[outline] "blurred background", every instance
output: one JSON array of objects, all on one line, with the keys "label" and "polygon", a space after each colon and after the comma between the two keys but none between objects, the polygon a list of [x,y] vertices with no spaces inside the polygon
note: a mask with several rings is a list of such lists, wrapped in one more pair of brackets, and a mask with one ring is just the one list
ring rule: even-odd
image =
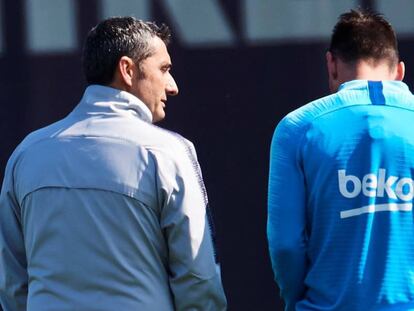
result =
[{"label": "blurred background", "polygon": [[269,145],[276,124],[288,112],[314,99],[329,94],[324,59],[330,34],[339,14],[359,6],[380,11],[390,20],[398,34],[401,58],[406,62],[407,72],[405,82],[413,89],[414,56],[414,0],[340,0],[47,0],[0,0],[0,128],[1,132],[0,175],[2,179],[7,160],[14,148],[28,133],[66,116],[79,101],[86,85],[82,74],[80,57],[83,41],[89,29],[105,17],[130,15],[147,20],[166,23],[171,27],[174,35],[170,50],[173,63],[172,73],[180,89],[180,95],[168,101],[167,118],[158,125],[180,133],[193,141],[197,149],[214,215],[218,238],[223,280],[229,303],[229,310],[244,311],[282,310],[283,306],[273,276],[267,251],[266,232],[266,203]]}]

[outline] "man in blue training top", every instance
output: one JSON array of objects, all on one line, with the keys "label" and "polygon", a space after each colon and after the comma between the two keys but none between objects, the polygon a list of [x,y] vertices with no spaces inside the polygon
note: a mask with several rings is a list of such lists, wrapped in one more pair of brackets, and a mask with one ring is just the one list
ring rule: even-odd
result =
[{"label": "man in blue training top", "polygon": [[414,310],[414,225],[412,205],[414,193],[414,97],[403,82],[404,64],[399,61],[396,37],[392,27],[381,15],[357,10],[342,14],[334,28],[329,49],[326,55],[330,88],[333,94],[310,103],[288,114],[277,126],[271,148],[268,204],[268,231],[269,249],[276,281],[288,310]]}]

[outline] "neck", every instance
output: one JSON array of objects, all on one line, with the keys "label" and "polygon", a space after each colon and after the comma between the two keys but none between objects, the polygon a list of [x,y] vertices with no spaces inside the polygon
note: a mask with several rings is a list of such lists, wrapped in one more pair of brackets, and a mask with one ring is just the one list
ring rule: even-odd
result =
[{"label": "neck", "polygon": [[348,68],[344,68],[343,75],[344,80],[370,80],[374,81],[387,80],[395,80],[396,74],[394,69],[390,67],[388,63],[383,62],[378,64],[375,64],[371,62],[363,61],[359,61],[353,66],[345,66]]},{"label": "neck", "polygon": [[113,81],[109,84],[107,85],[110,87],[121,90],[122,91],[127,91],[128,93],[129,89],[126,85],[122,83],[117,80],[113,79],[115,80]]},{"label": "neck", "polygon": [[336,92],[342,83],[353,80],[369,80],[373,81],[394,80],[403,80],[405,68],[403,62],[399,62],[396,66],[390,66],[387,61],[377,62],[370,60],[360,60],[354,63],[346,63],[338,58],[333,58],[331,54],[328,51],[327,59],[330,89],[332,93]]}]

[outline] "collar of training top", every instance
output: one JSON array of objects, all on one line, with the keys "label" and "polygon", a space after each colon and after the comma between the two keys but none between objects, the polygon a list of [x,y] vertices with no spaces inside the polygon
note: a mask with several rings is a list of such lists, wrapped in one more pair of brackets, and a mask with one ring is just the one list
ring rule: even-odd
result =
[{"label": "collar of training top", "polygon": [[[359,80],[353,80],[344,83],[340,85],[338,91],[347,90],[368,90],[369,88],[369,84],[373,82],[377,82],[377,81]],[[396,91],[409,91],[409,89],[407,85],[403,82],[401,81],[386,80],[382,81],[378,81],[379,82],[383,85],[392,90],[393,89]]]},{"label": "collar of training top", "polygon": [[133,113],[145,122],[152,123],[152,115],[149,109],[140,99],[128,92],[106,86],[98,85],[89,85],[86,89],[81,102],[93,106],[101,111],[127,113]]}]

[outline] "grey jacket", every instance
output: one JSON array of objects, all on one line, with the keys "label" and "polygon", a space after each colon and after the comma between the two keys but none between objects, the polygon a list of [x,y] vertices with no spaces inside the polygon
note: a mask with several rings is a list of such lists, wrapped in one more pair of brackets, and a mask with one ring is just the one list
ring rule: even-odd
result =
[{"label": "grey jacket", "polygon": [[194,148],[188,140],[151,124],[151,113],[141,101],[129,93],[106,87],[94,85],[88,87],[79,105],[65,119],[32,133],[19,145],[8,162],[0,198],[0,302],[4,311],[93,310],[137,310],[141,311],[204,310],[219,311],[227,308],[207,214],[208,202]]}]

